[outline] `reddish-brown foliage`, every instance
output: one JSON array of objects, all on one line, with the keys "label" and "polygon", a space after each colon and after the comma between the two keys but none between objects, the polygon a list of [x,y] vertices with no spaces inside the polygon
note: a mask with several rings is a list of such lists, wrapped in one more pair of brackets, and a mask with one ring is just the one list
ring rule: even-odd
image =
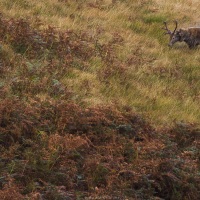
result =
[{"label": "reddish-brown foliage", "polygon": [[[61,31],[51,27],[42,30],[40,21],[36,20],[34,25],[23,19],[7,19],[1,16],[0,21],[0,39],[2,43],[8,45],[12,50],[13,55],[12,60],[8,59],[4,48],[0,54],[0,65],[1,75],[4,79],[0,86],[0,199],[10,200],[15,199],[82,199],[86,198],[93,199],[97,198],[108,199],[136,199],[197,200],[200,182],[198,174],[199,156],[199,130],[198,125],[183,123],[158,131],[146,120],[128,107],[121,111],[115,106],[100,105],[87,107],[81,102],[74,101],[72,97],[74,92],[60,81],[66,74],[70,74],[70,70],[77,67],[81,70],[86,70],[88,66],[85,61],[98,55],[104,65],[97,76],[104,81],[108,81],[111,76],[121,74],[119,80],[123,81],[127,66],[121,63],[115,52],[115,44],[123,45],[123,38],[117,34],[113,34],[113,39],[106,44],[99,44],[98,38],[92,38],[86,33],[76,33],[70,30]],[[41,93],[45,98],[38,98]],[[128,62],[133,62],[131,57]]]}]

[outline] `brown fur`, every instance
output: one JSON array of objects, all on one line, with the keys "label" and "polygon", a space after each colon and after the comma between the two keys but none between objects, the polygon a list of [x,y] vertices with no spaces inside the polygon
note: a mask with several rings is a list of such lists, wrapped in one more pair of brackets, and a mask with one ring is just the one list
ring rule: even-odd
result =
[{"label": "brown fur", "polygon": [[164,27],[163,29],[167,32],[164,34],[168,34],[170,37],[169,46],[173,46],[176,42],[180,42],[184,41],[189,47],[189,48],[193,48],[199,45],[200,45],[200,27],[191,27],[187,29],[179,29],[177,32],[178,23],[175,19],[175,29],[173,31],[169,30],[167,26],[167,22],[164,22]]},{"label": "brown fur", "polygon": [[191,48],[195,47],[200,44],[200,28],[190,27],[192,28],[184,29],[180,29],[178,32],[180,36],[181,40],[180,38],[180,41],[183,41],[187,43],[190,49]]},{"label": "brown fur", "polygon": [[191,35],[195,36],[195,38],[200,38],[200,28],[196,28],[192,27],[194,28],[189,28],[188,31]]},{"label": "brown fur", "polygon": [[185,29],[180,29],[174,33],[170,39],[170,41],[169,45],[172,46],[174,43],[179,42],[180,42],[184,41],[189,47],[189,48],[193,48],[199,45],[200,43],[200,28],[192,27],[191,28]]},{"label": "brown fur", "polygon": [[194,39],[200,38],[200,28],[190,27],[192,28],[184,29],[180,29],[179,32],[182,38],[183,37],[191,37],[196,38]]}]

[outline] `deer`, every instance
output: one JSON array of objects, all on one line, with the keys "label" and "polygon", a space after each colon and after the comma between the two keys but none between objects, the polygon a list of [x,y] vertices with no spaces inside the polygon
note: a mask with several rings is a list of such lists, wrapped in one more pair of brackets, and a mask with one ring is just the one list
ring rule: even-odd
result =
[{"label": "deer", "polygon": [[176,42],[183,42],[183,41],[187,44],[190,49],[197,47],[199,44],[200,46],[200,27],[190,27],[186,29],[182,29],[177,30],[178,24],[178,23],[175,19],[175,29],[172,31],[169,30],[167,26],[167,22],[164,22],[164,27],[163,29],[167,32],[164,34],[169,34],[170,38],[170,40],[168,46],[172,47]]}]

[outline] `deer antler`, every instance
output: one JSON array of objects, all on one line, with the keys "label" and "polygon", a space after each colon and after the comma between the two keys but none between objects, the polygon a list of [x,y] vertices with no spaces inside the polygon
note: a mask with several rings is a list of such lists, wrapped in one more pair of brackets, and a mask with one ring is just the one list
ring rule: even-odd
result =
[{"label": "deer antler", "polygon": [[174,30],[172,34],[173,36],[178,26],[178,24],[177,20],[174,20],[175,25],[176,25]]},{"label": "deer antler", "polygon": [[166,20],[165,22],[163,22],[165,27],[163,29],[167,31],[165,34],[173,35],[172,34],[172,32],[168,29]]}]

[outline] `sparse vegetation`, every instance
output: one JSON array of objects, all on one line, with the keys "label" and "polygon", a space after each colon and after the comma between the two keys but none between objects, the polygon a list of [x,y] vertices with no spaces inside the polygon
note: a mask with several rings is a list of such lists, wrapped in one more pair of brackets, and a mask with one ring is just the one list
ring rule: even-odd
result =
[{"label": "sparse vegetation", "polygon": [[136,199],[195,200],[199,199],[199,143],[200,131],[199,118],[200,79],[199,48],[190,51],[185,44],[176,44],[171,50],[167,46],[167,38],[163,35],[162,22],[167,20],[178,19],[180,24],[194,25],[198,16],[199,5],[198,1],[122,0],[48,0],[44,1],[8,0],[1,0],[0,31],[0,167],[0,199],[5,200],[17,199],[43,200],[86,199]]}]

